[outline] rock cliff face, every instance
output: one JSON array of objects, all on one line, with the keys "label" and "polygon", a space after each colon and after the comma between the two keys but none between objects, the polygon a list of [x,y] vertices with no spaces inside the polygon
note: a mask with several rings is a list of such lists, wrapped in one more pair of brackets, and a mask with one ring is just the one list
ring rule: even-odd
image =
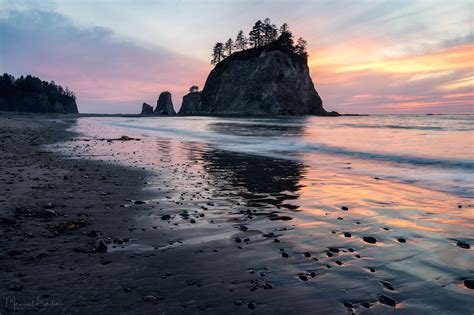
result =
[{"label": "rock cliff face", "polygon": [[329,113],[323,108],[321,99],[315,89],[309,73],[306,56],[302,56],[279,47],[263,47],[234,53],[221,62],[210,72],[201,95],[201,101],[198,107],[198,114],[206,115],[210,114],[235,115],[336,115],[338,113]]},{"label": "rock cliff face", "polygon": [[190,115],[197,114],[198,112],[198,106],[201,99],[201,92],[191,92],[184,96],[183,95],[183,99],[181,107],[178,114],[183,115]]},{"label": "rock cliff face", "polygon": [[146,103],[144,103],[143,102],[142,107],[141,115],[149,115],[153,114],[153,107],[150,105]]},{"label": "rock cliff face", "polygon": [[167,91],[160,93],[158,100],[157,101],[157,105],[154,111],[155,114],[168,115],[172,115],[176,114],[176,113],[173,106],[171,95],[171,93]]}]

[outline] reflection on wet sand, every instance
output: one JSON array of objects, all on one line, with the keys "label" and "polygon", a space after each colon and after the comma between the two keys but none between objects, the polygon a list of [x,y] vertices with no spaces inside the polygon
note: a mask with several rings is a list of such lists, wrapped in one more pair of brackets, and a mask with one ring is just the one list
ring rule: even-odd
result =
[{"label": "reflection on wet sand", "polygon": [[246,205],[250,207],[260,207],[269,206],[275,210],[283,208],[290,210],[297,210],[298,206],[290,204],[290,201],[298,198],[301,187],[300,180],[303,175],[304,169],[303,164],[292,161],[258,157],[244,154],[238,154],[215,150],[208,150],[203,153],[201,157],[205,163],[204,168],[208,173],[212,175],[225,173],[227,181],[233,186],[227,189],[235,191],[244,200]]},{"label": "reflection on wet sand", "polygon": [[[237,299],[256,302],[259,308],[268,311],[278,309],[293,312],[311,312],[315,306],[330,313],[371,311],[377,313],[386,312],[395,307],[409,313],[441,310],[445,312],[466,313],[472,306],[472,292],[461,284],[465,278],[472,276],[473,249],[461,245],[473,242],[474,218],[471,200],[385,179],[318,169],[302,163],[220,150],[208,144],[162,138],[136,133],[143,140],[135,143],[117,143],[89,142],[88,148],[76,143],[73,152],[82,157],[85,152],[97,158],[135,167],[144,167],[153,172],[148,180],[150,192],[160,190],[164,196],[151,200],[146,217],[135,210],[137,224],[143,227],[143,236],[135,241],[143,244],[161,241],[156,250],[172,248],[176,251],[166,252],[167,259],[173,259],[180,250],[194,258],[178,263],[190,269],[200,267],[197,271],[210,285],[236,294],[221,303],[232,303]],[[273,130],[263,127],[236,129],[232,124],[214,123],[212,127],[222,133],[237,132],[252,137],[267,132],[304,134],[305,130],[292,125],[284,130]],[[82,120],[77,129],[87,135],[124,133],[114,128],[99,127],[92,121]],[[212,259],[203,263],[195,253],[216,252]],[[201,296],[206,291],[195,291],[194,295]],[[159,239],[156,235],[157,231],[165,232]],[[219,300],[224,294],[212,298]]]}]

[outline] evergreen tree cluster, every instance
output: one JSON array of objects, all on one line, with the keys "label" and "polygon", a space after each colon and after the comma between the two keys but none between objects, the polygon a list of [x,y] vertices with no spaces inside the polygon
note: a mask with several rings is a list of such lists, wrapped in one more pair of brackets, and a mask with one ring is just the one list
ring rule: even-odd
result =
[{"label": "evergreen tree cluster", "polygon": [[0,78],[0,110],[13,111],[57,112],[77,112],[76,102],[75,104],[76,96],[72,91],[57,84],[53,81],[49,82],[40,79],[31,75],[21,76],[17,78],[5,72]]},{"label": "evergreen tree cluster", "polygon": [[239,31],[235,39],[230,38],[224,42],[216,42],[213,48],[211,64],[216,65],[230,55],[235,52],[251,49],[255,49],[271,45],[277,45],[282,47],[299,55],[307,57],[307,42],[302,37],[298,38],[296,45],[294,44],[293,35],[287,23],[285,23],[278,28],[274,24],[273,25],[268,17],[263,22],[259,20],[255,23],[252,29],[249,33],[247,37],[242,30]]},{"label": "evergreen tree cluster", "polygon": [[25,76],[21,76],[15,80],[14,76],[7,73],[4,73],[0,78],[0,96],[12,96],[18,94],[24,95],[34,93],[42,93],[46,94],[50,102],[51,103],[55,103],[60,97],[65,96],[75,100],[76,98],[75,94],[66,87],[65,89],[60,85],[56,85],[54,81],[49,82],[40,80],[39,78],[29,75]]}]

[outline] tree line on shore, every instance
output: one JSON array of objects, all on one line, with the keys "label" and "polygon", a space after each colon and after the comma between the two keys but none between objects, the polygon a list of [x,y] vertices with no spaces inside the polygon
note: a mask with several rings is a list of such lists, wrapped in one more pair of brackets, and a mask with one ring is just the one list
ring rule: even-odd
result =
[{"label": "tree line on shore", "polygon": [[0,78],[0,95],[6,97],[16,95],[24,95],[32,93],[45,93],[51,103],[55,103],[60,97],[66,96],[75,100],[76,98],[74,92],[70,91],[68,87],[64,88],[60,85],[57,85],[54,81],[48,82],[40,79],[31,75],[21,76],[17,78],[5,72]]},{"label": "tree line on shore", "polygon": [[244,34],[243,29],[239,31],[235,39],[229,38],[225,43],[221,42],[216,42],[213,48],[211,64],[216,65],[230,55],[235,52],[262,47],[275,44],[285,48],[299,55],[307,56],[307,50],[306,52],[307,42],[301,37],[298,38],[296,44],[294,43],[292,31],[291,32],[287,23],[285,23],[278,28],[274,24],[273,25],[268,17],[263,22],[259,20],[255,23],[252,29],[249,33],[248,37]]}]

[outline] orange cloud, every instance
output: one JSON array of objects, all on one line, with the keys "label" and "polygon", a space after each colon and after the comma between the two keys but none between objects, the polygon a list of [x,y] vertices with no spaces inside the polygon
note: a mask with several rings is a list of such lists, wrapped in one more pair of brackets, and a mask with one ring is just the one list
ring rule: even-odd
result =
[{"label": "orange cloud", "polygon": [[[459,46],[442,51],[424,55],[403,57],[394,59],[382,60],[367,62],[356,63],[350,58],[345,58],[344,62],[335,65],[333,61],[327,64],[332,64],[331,72],[340,73],[362,71],[373,71],[378,72],[408,74],[427,72],[440,72],[449,70],[464,69],[472,68],[474,64],[474,44],[468,44]],[[344,51],[340,54],[336,55],[336,62],[342,56],[347,57],[352,56]],[[324,59],[319,61],[311,61],[309,64],[316,65],[324,63]],[[367,53],[371,50],[359,49],[357,53]]]},{"label": "orange cloud", "polygon": [[[472,76],[465,77],[454,81],[452,81],[439,87],[440,89],[445,90],[456,90],[466,88],[474,88],[474,75],[470,75]],[[471,57],[474,58],[474,56]]]},{"label": "orange cloud", "polygon": [[460,93],[444,95],[443,98],[459,98],[470,97],[474,97],[474,92],[470,93]]},{"label": "orange cloud", "polygon": [[387,58],[383,56],[394,44],[389,42],[381,43],[374,41],[366,40],[361,42],[352,41],[347,44],[343,43],[314,52],[310,52],[310,59],[309,63],[315,83],[323,98],[327,95],[335,105],[335,109],[343,111],[348,108],[356,112],[418,111],[423,112],[472,112],[474,108],[473,92],[474,86],[474,44],[464,44],[422,55],[408,55],[397,57]]}]

